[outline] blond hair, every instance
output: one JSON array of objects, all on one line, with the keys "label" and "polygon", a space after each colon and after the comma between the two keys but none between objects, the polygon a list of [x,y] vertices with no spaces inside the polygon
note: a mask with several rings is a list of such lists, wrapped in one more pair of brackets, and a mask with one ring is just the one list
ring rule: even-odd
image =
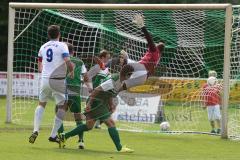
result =
[{"label": "blond hair", "polygon": [[208,75],[208,77],[215,77],[216,79],[217,75],[217,72],[213,70],[209,70]]}]

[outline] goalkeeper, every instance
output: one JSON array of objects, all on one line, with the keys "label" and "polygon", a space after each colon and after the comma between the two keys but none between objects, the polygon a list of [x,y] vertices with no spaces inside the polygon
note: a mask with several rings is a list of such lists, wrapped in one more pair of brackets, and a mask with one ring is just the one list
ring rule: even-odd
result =
[{"label": "goalkeeper", "polygon": [[[66,78],[67,94],[68,99],[68,103],[67,103],[70,110],[73,113],[75,121],[77,126],[81,124],[82,124],[83,115],[81,113],[81,95],[80,90],[83,89],[82,84],[82,82],[86,82],[84,83],[87,85],[88,91],[91,91],[91,88],[88,82],[88,78],[86,73],[87,71],[83,61],[75,57],[73,57],[74,53],[74,48],[72,44],[67,43],[70,55],[70,59],[74,66],[74,77],[75,78],[71,79],[67,76]],[[79,137],[79,142],[78,140],[79,145],[79,149],[84,149],[83,133],[82,133],[78,135]],[[64,130],[63,123],[62,125],[58,131],[59,134],[63,132]],[[82,78],[82,74],[83,76],[83,81]]]},{"label": "goalkeeper", "polygon": [[131,63],[127,64],[130,65],[134,68],[134,72],[130,78],[129,80],[125,81],[126,86],[127,88],[143,84],[146,81],[147,77],[153,75],[156,67],[158,64],[160,59],[163,54],[163,53],[165,46],[164,42],[162,41],[155,45],[153,41],[152,37],[147,30],[144,24],[144,18],[140,15],[138,14],[134,16],[133,23],[137,24],[138,29],[139,27],[144,34],[144,35],[147,41],[147,46],[148,48],[146,52],[143,57],[142,57],[138,63]]},{"label": "goalkeeper", "polygon": [[119,88],[121,87],[121,82],[129,78],[134,70],[133,67],[127,65],[122,68],[122,69],[120,73],[120,77],[119,79],[119,74],[111,75],[106,75],[104,79],[98,87],[94,89],[90,96],[88,100],[85,114],[86,116],[86,124],[83,124],[78,126],[74,129],[71,131],[66,133],[60,134],[60,141],[61,145],[59,146],[64,146],[65,140],[76,135],[81,134],[84,132],[92,129],[97,119],[102,121],[107,125],[109,134],[114,143],[117,150],[117,151],[122,152],[133,152],[133,150],[128,148],[121,145],[120,140],[119,134],[115,126],[115,122],[114,121],[111,117],[112,111],[113,113],[117,105],[113,103],[113,98],[117,96]]}]

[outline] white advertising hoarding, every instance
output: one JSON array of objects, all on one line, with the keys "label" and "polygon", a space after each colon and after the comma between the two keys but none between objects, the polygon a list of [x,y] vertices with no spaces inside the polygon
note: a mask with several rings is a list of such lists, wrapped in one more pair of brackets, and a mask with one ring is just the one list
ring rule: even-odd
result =
[{"label": "white advertising hoarding", "polygon": [[157,116],[158,110],[160,102],[160,95],[152,94],[151,94],[129,93],[125,91],[119,93],[118,98],[118,102],[116,110],[113,115],[114,119],[119,121],[136,122],[150,123],[154,123]]},{"label": "white advertising hoarding", "polygon": [[[28,73],[14,72],[13,75],[13,95],[18,96],[38,96],[38,79],[39,74],[37,73]],[[7,72],[0,72],[0,95],[6,95],[7,93]]]},{"label": "white advertising hoarding", "polygon": [[[153,123],[155,122],[159,108],[160,100],[160,95],[152,94],[128,93],[130,92],[125,91],[118,93],[120,94],[116,97],[118,102],[116,110],[113,115],[113,119],[120,121],[134,122]],[[39,90],[39,74],[37,73],[22,73],[18,72],[13,74],[13,95],[18,96],[38,96]],[[0,95],[6,95],[7,93],[7,73],[5,72],[0,72]]]}]

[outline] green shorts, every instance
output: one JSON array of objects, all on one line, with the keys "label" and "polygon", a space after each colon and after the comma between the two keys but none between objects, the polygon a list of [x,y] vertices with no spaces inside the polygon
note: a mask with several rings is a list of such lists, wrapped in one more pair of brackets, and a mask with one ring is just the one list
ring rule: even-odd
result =
[{"label": "green shorts", "polygon": [[68,95],[68,106],[71,112],[74,113],[80,113],[81,111],[81,99],[80,95]]},{"label": "green shorts", "polygon": [[[111,113],[112,114],[109,109],[109,95],[105,94],[106,95],[102,95],[98,96],[94,101],[93,99],[93,103],[92,103],[90,111],[83,113],[86,115],[87,119],[91,119],[104,121],[111,117]],[[87,101],[88,103],[88,100]]]}]

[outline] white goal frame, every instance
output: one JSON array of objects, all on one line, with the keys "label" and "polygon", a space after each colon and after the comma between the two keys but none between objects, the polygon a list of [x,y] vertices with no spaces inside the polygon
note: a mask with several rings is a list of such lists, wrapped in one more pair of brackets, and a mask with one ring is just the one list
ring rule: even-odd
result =
[{"label": "white goal frame", "polygon": [[222,108],[223,106],[222,115],[222,131],[221,138],[228,138],[228,132],[227,121],[228,117],[227,112],[229,97],[229,88],[230,66],[230,51],[231,45],[232,11],[232,4],[90,4],[82,3],[84,4],[56,3],[9,3],[9,15],[8,38],[8,61],[7,68],[8,66],[7,73],[7,93],[6,116],[6,122],[9,123],[12,121],[12,114],[11,116],[12,108],[12,93],[13,71],[13,65],[14,43],[14,29],[15,9],[19,8],[34,9],[48,8],[51,9],[100,9],[98,8],[105,9],[111,9],[126,10],[130,9],[139,10],[143,9],[146,10],[173,10],[182,9],[186,10],[208,9],[208,10],[215,9],[213,10],[220,9],[225,10],[225,29],[224,52],[224,70],[223,74],[224,74],[223,78],[224,82],[223,87],[223,103]]}]

